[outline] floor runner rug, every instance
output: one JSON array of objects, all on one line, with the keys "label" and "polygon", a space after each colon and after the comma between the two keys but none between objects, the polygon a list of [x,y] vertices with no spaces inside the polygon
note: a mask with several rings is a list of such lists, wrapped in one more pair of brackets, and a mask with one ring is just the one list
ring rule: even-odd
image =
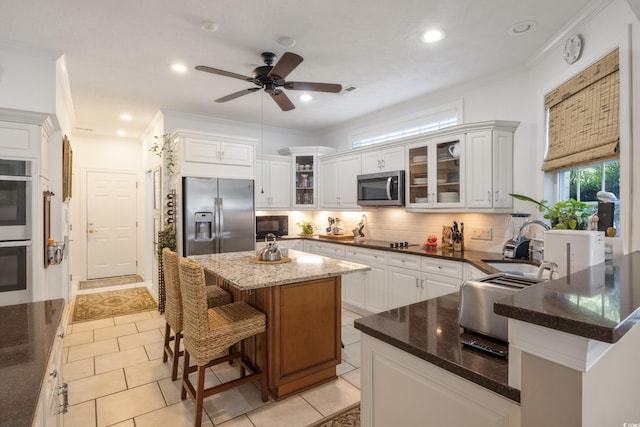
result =
[{"label": "floor runner rug", "polygon": [[95,279],[83,281],[79,281],[79,290],[95,289],[98,288],[128,284],[134,283],[143,282],[142,276],[137,275],[129,275],[125,276],[121,276],[99,279]]},{"label": "floor runner rug", "polygon": [[157,308],[157,303],[153,298],[145,287],[134,288],[90,294],[80,295],[76,296],[73,308],[72,323],[88,321],[129,314],[155,309]]},{"label": "floor runner rug", "polygon": [[360,418],[360,404],[359,402],[338,413],[324,419],[314,424],[310,427],[361,427]]}]

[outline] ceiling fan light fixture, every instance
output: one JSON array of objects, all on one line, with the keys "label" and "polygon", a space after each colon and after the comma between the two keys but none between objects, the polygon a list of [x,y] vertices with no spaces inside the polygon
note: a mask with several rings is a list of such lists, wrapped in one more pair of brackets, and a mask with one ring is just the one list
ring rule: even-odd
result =
[{"label": "ceiling fan light fixture", "polygon": [[309,102],[314,99],[313,98],[310,94],[308,94],[304,93],[306,94],[301,94],[299,97],[300,101],[305,102]]},{"label": "ceiling fan light fixture", "polygon": [[524,21],[517,23],[510,27],[507,31],[509,35],[516,36],[522,35],[526,33],[532,32],[537,26],[537,22],[533,21]]},{"label": "ceiling fan light fixture", "polygon": [[445,38],[446,34],[443,30],[437,29],[433,29],[426,31],[422,36],[422,41],[426,43],[433,43],[441,40]]}]

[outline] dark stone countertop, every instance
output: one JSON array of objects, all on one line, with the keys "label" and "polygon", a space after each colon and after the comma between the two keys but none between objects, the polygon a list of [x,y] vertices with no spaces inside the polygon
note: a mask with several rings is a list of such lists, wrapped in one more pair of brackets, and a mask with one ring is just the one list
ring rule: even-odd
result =
[{"label": "dark stone countertop", "polygon": [[460,343],[461,337],[468,337],[501,350],[508,351],[508,345],[482,337],[462,332],[458,324],[459,292],[424,301],[355,320],[355,327],[362,332],[479,385],[495,392],[518,403],[520,402],[520,391],[508,385],[508,361],[464,346]]},{"label": "dark stone countertop", "polygon": [[50,354],[61,319],[65,303],[63,299],[45,301],[0,307],[0,323],[3,327],[3,336],[0,342],[0,426],[31,426],[37,405]]},{"label": "dark stone countertop", "polygon": [[640,252],[635,252],[575,273],[569,276],[542,283],[523,290],[494,304],[494,311],[501,315],[591,339],[609,343],[616,343],[635,325],[640,321]]}]

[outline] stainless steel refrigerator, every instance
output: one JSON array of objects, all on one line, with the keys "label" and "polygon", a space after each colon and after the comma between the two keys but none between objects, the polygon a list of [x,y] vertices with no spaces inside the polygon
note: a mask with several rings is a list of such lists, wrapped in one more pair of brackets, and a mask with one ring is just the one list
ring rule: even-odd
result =
[{"label": "stainless steel refrigerator", "polygon": [[255,250],[255,242],[254,180],[241,179],[203,178],[184,177],[182,182],[183,190],[183,228],[183,256],[204,254]]}]

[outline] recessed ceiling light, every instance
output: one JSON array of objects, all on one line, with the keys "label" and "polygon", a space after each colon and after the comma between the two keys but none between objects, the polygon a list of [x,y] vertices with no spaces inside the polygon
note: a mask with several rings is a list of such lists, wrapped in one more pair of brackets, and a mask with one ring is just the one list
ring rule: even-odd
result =
[{"label": "recessed ceiling light", "polygon": [[524,21],[515,24],[508,29],[508,34],[515,36],[524,34],[533,31],[537,26],[537,22],[533,21]]},{"label": "recessed ceiling light", "polygon": [[278,37],[277,41],[281,46],[288,47],[293,47],[296,43],[296,42],[292,37],[284,36],[279,38]]},{"label": "recessed ceiling light", "polygon": [[218,27],[218,26],[215,22],[208,20],[203,20],[201,23],[201,29],[208,32],[213,32],[217,31]]},{"label": "recessed ceiling light", "polygon": [[118,130],[117,133],[118,136],[125,136],[126,134],[127,133],[123,130]]},{"label": "recessed ceiling light", "polygon": [[121,114],[120,117],[122,120],[128,121],[132,120],[132,116],[128,114]]},{"label": "recessed ceiling light", "polygon": [[307,94],[303,94],[301,95],[300,95],[299,99],[304,102],[308,102],[312,100],[314,98],[311,95]]},{"label": "recessed ceiling light", "polygon": [[185,65],[176,63],[175,64],[171,64],[171,68],[173,71],[180,72],[185,72],[187,71],[187,67]]},{"label": "recessed ceiling light", "polygon": [[422,36],[422,40],[427,43],[431,43],[439,41],[445,38],[445,32],[441,30],[437,29],[433,29],[425,32]]}]

